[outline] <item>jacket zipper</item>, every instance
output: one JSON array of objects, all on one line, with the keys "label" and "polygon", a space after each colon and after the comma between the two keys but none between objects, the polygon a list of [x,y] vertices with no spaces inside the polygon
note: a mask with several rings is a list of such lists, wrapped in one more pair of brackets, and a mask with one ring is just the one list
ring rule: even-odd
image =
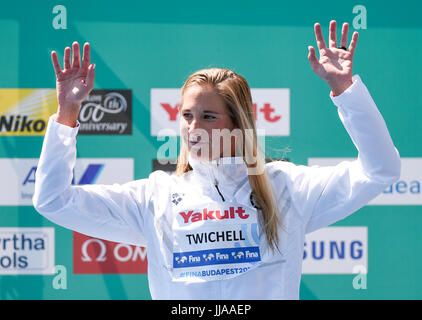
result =
[{"label": "jacket zipper", "polygon": [[215,182],[215,186],[217,190],[223,201],[225,201],[225,200],[218,187],[218,183],[216,179]]},{"label": "jacket zipper", "polygon": [[219,194],[223,201],[224,203],[225,201],[225,200],[223,196],[218,187],[218,181],[214,176],[213,171],[212,173],[212,169],[210,169],[210,173],[212,177],[212,178],[214,181],[214,185],[217,190],[218,194]]}]

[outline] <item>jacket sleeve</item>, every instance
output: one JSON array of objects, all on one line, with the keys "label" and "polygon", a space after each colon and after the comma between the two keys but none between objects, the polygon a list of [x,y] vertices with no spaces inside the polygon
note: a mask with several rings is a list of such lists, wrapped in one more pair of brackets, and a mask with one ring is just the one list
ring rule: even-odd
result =
[{"label": "jacket sleeve", "polygon": [[63,227],[97,238],[136,245],[146,246],[146,241],[144,235],[144,228],[146,212],[149,208],[151,183],[148,178],[122,184],[104,185],[71,185],[73,170],[76,160],[76,138],[78,127],[72,128],[58,123],[53,120],[54,114],[49,120],[36,173],[35,188],[33,199],[33,204],[36,210],[46,218]]},{"label": "jacket sleeve", "polygon": [[370,94],[358,75],[355,75],[351,86],[339,96],[334,97],[330,95],[333,102],[337,107],[339,117],[358,151],[358,158],[352,161],[344,161],[334,166],[306,166],[289,164],[292,184],[292,190],[296,203],[303,215],[306,234],[339,221],[362,207],[378,195],[386,188],[399,179],[401,171],[400,155],[393,143],[385,123]]}]

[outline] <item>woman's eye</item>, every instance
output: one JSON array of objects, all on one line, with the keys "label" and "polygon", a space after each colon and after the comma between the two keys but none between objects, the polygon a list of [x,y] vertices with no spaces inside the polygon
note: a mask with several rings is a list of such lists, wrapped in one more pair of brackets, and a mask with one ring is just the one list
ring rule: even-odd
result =
[{"label": "woman's eye", "polygon": [[[204,119],[210,120],[215,119],[217,118],[214,116],[208,115],[204,115]],[[192,118],[192,114],[188,113],[184,113],[183,116],[183,117],[187,119],[191,119]]]}]

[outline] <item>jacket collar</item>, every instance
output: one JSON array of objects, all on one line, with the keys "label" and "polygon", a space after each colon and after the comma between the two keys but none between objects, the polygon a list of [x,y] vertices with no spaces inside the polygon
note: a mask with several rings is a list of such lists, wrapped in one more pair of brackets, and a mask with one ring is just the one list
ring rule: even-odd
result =
[{"label": "jacket collar", "polygon": [[239,156],[235,157],[223,157],[209,161],[210,160],[202,160],[192,157],[189,153],[188,159],[189,163],[193,170],[193,175],[202,180],[207,179],[209,183],[226,186],[230,185],[239,185],[241,181],[242,181],[248,177],[248,169],[242,157]]}]

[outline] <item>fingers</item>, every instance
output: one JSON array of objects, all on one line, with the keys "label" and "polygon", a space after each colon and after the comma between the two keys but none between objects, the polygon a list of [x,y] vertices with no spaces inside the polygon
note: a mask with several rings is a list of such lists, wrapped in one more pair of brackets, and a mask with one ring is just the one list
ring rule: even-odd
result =
[{"label": "fingers", "polygon": [[93,89],[95,77],[95,64],[90,64],[88,68],[88,71],[86,79],[86,84],[87,88],[91,91]]},{"label": "fingers", "polygon": [[89,67],[90,63],[90,46],[88,42],[84,44],[83,51],[82,67],[83,69],[87,69]]},{"label": "fingers", "polygon": [[70,69],[71,68],[70,61],[71,51],[70,47],[66,47],[64,51],[64,70]]},{"label": "fingers", "polygon": [[[72,45],[72,51],[70,47],[66,47],[64,51],[64,70],[75,68],[80,68],[80,50],[79,43],[75,41]],[[82,68],[88,69],[90,62],[90,50],[89,43],[84,43],[83,53]],[[57,57],[57,53],[53,50],[52,56],[53,65],[57,75],[58,71],[62,71]],[[71,54],[73,50],[72,65],[70,61],[71,59]]]},{"label": "fingers", "polygon": [[308,59],[311,65],[312,69],[314,69],[320,64],[319,61],[316,56],[316,52],[314,48],[311,46],[309,46],[308,49]]},{"label": "fingers", "polygon": [[[337,48],[336,25],[336,20],[331,20],[329,28],[329,48]],[[317,44],[319,50],[327,48],[322,33],[321,27],[319,23],[315,23],[314,28]],[[349,28],[349,23],[344,23],[342,27],[342,33],[339,47],[343,47],[347,48]],[[358,37],[358,32],[355,31],[353,34],[352,39],[350,43],[348,51],[354,54],[357,45]]]},{"label": "fingers", "polygon": [[347,48],[348,39],[348,35],[349,27],[348,23],[344,23],[342,27],[342,32],[340,46],[341,47]]},{"label": "fingers", "polygon": [[348,51],[352,54],[353,57],[357,44],[358,38],[358,33],[359,32],[355,31],[352,36],[352,39],[350,43]]},{"label": "fingers", "polygon": [[329,30],[329,47],[332,48],[337,48],[337,44],[336,27],[336,22],[337,21],[334,20],[330,21]]},{"label": "fingers", "polygon": [[73,56],[72,67],[75,68],[79,68],[80,66],[80,54],[79,43],[75,41],[72,45],[73,52]]},{"label": "fingers", "polygon": [[56,75],[59,75],[62,71],[58,60],[58,56],[55,50],[51,52],[51,57],[53,65]]},{"label": "fingers", "polygon": [[323,37],[321,27],[319,23],[316,23],[314,26],[315,35],[317,43],[319,50],[326,48],[326,44]]}]

